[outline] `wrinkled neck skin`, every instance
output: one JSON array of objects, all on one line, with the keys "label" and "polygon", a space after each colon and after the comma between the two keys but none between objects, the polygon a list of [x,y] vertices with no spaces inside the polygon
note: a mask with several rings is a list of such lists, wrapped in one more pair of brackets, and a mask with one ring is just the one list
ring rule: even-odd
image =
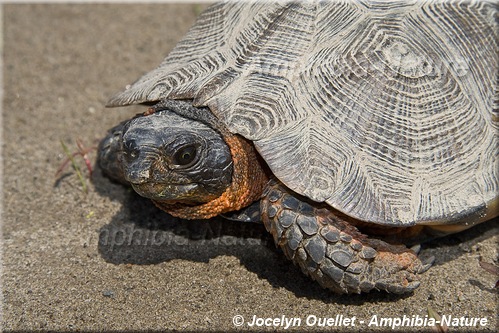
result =
[{"label": "wrinkled neck skin", "polygon": [[140,195],[151,199],[158,207],[174,216],[187,219],[206,219],[224,213],[241,209],[260,199],[262,192],[268,181],[264,165],[251,142],[226,130],[207,108],[195,108],[189,102],[168,100],[159,103],[150,109],[142,116],[131,120],[124,126],[121,139],[122,151],[121,160],[124,177]]}]

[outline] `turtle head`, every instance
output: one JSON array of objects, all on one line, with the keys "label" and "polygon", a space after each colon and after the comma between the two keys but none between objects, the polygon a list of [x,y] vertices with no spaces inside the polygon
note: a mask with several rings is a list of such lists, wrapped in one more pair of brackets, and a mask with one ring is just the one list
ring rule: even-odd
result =
[{"label": "turtle head", "polygon": [[164,110],[148,115],[135,118],[127,122],[122,129],[120,146],[121,150],[120,162],[126,182],[130,183],[136,192],[145,197],[158,201],[176,203],[197,204],[209,201],[220,196],[231,183],[232,171],[232,161],[230,151],[222,137],[217,131],[198,121],[185,118],[170,111]]},{"label": "turtle head", "polygon": [[160,208],[175,216],[190,219],[206,219],[226,212],[239,210],[259,199],[268,181],[266,167],[256,151],[251,141],[228,131],[218,119],[206,108],[197,108],[188,102],[173,100],[164,100],[154,106],[145,114],[122,123],[112,129],[99,146],[99,165],[107,176],[122,183],[130,184],[138,194],[151,199]]}]

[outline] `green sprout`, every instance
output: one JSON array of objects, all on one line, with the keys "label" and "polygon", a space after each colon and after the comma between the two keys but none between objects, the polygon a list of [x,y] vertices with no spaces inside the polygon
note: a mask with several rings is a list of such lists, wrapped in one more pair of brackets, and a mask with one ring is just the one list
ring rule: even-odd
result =
[{"label": "green sprout", "polygon": [[62,171],[70,162],[77,175],[82,186],[83,193],[88,193],[88,188],[80,168],[76,162],[75,159],[76,156],[81,156],[84,161],[88,171],[89,177],[90,179],[92,176],[92,166],[88,155],[91,151],[96,149],[96,147],[85,148],[80,139],[76,139],[76,144],[78,148],[78,151],[71,153],[66,145],[61,139],[60,142],[66,156],[66,158],[63,162],[59,168],[56,173],[56,177],[59,176]]}]

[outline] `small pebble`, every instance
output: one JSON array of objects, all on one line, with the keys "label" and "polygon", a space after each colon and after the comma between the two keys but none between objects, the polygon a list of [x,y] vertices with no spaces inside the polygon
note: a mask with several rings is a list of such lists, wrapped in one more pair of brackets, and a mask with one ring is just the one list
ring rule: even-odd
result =
[{"label": "small pebble", "polygon": [[102,292],[103,296],[108,297],[114,297],[114,292],[111,290],[106,290]]}]

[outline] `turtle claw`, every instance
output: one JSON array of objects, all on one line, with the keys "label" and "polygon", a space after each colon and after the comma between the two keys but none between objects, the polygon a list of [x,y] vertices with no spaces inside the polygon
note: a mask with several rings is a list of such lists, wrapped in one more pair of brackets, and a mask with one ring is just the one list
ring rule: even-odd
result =
[{"label": "turtle claw", "polygon": [[410,248],[415,254],[419,254],[419,253],[421,249],[421,245],[419,244],[417,244],[415,245]]},{"label": "turtle claw", "polygon": [[432,267],[435,261],[435,256],[431,256],[431,257],[425,259],[421,266],[417,272],[419,274],[426,272],[430,267]]},{"label": "turtle claw", "polygon": [[[435,261],[435,256],[432,256],[421,261],[421,264],[418,269],[417,272],[419,274],[426,272],[434,263]],[[409,249],[412,251],[417,255],[419,254],[421,250],[421,245],[419,244],[417,244],[413,246]]]}]

